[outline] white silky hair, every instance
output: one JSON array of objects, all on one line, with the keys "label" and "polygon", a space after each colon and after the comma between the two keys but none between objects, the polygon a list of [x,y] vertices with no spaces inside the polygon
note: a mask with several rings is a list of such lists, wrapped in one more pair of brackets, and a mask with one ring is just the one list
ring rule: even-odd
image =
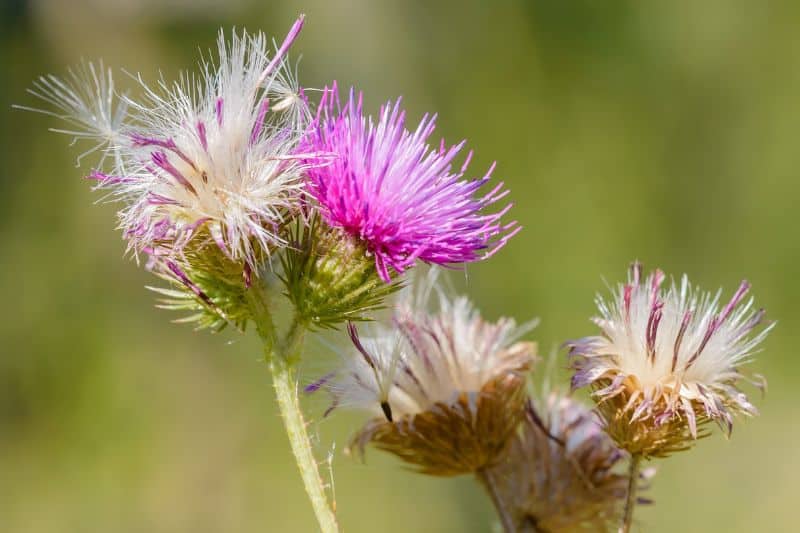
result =
[{"label": "white silky hair", "polygon": [[[113,74],[101,64],[83,63],[63,80],[54,76],[42,76],[30,92],[55,109],[41,111],[66,120],[74,128],[58,130],[79,140],[89,139],[95,144],[78,158],[79,163],[88,153],[103,152],[97,171],[92,174],[109,197],[124,204],[119,214],[120,225],[135,252],[151,248],[151,243],[166,236],[177,253],[201,226],[207,227],[214,240],[231,258],[254,263],[258,250],[269,252],[270,246],[285,245],[277,230],[286,211],[294,207],[303,188],[302,165],[293,152],[312,117],[298,84],[297,74],[285,56],[269,55],[267,38],[261,33],[234,32],[227,38],[220,30],[217,63],[203,59],[199,76],[184,73],[174,84],[160,78],[155,85],[146,84],[141,75],[133,76],[141,96],[115,93]],[[110,153],[114,162],[104,168]]]},{"label": "white silky hair", "polygon": [[50,131],[71,136],[74,144],[81,140],[88,140],[94,144],[78,156],[76,162],[78,166],[84,157],[103,149],[118,141],[121,129],[128,112],[127,103],[117,97],[111,70],[106,68],[102,60],[97,63],[82,61],[76,67],[68,69],[67,74],[63,79],[50,74],[39,77],[28,92],[49,105],[51,110],[19,105],[12,106],[17,109],[36,112],[58,118],[69,124],[70,128],[50,128]]},{"label": "white silky hair", "polygon": [[502,318],[495,323],[485,322],[472,303],[465,296],[451,297],[438,281],[439,268],[431,268],[428,273],[417,277],[414,283],[403,292],[397,305],[391,326],[380,324],[367,326],[368,333],[358,338],[367,356],[353,348],[343,362],[343,366],[325,386],[333,393],[334,405],[365,410],[377,416],[385,414],[381,404],[387,403],[395,417],[419,414],[439,403],[450,403],[462,393],[478,393],[486,383],[505,373],[518,370],[530,362],[531,354],[527,348],[514,349],[513,343],[536,325],[535,321],[521,325],[508,318]]},{"label": "white silky hair", "polygon": [[[756,335],[746,339],[742,334],[742,327],[753,314],[753,297],[733,311],[728,320],[721,322],[696,359],[689,364],[690,359],[699,351],[710,323],[719,312],[721,291],[714,294],[694,290],[685,274],[678,285],[674,283],[660,296],[664,304],[655,344],[655,355],[652,361],[646,357],[646,332],[651,309],[651,290],[633,290],[630,306],[630,327],[626,325],[622,286],[616,293],[612,304],[598,296],[598,306],[601,316],[595,320],[608,338],[600,351],[616,355],[616,365],[627,374],[636,376],[644,388],[679,380],[685,383],[711,384],[728,380],[737,376],[735,368],[749,361],[757,345],[761,343],[774,325],[770,324]],[[691,318],[682,336],[674,369],[675,347],[686,311],[691,312]]]},{"label": "white silky hair", "polygon": [[751,285],[744,280],[726,306],[720,306],[720,291],[713,295],[693,288],[684,274],[679,284],[672,282],[667,289],[660,288],[665,275],[657,270],[645,280],[641,280],[641,265],[634,263],[628,283],[619,285],[610,300],[597,296],[599,316],[594,319],[604,335],[588,337],[571,342],[572,365],[576,372],[573,377],[573,388],[601,382],[603,386],[592,393],[600,403],[627,391],[628,397],[624,410],[633,409],[630,421],[653,419],[656,424],[683,417],[693,438],[698,436],[698,415],[713,420],[730,433],[734,414],[755,415],[758,411],[736,384],[740,379],[764,387],[763,377],[746,377],[739,368],[751,360],[758,346],[773,327],[773,323],[750,335],[762,322],[764,310],[753,310],[753,299],[744,300]]}]

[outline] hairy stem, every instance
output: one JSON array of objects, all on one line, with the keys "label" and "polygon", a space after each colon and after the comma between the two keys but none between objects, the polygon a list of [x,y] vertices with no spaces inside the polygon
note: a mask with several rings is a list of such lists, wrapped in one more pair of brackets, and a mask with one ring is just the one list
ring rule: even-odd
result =
[{"label": "hairy stem", "polygon": [[516,533],[517,529],[514,519],[505,505],[498,492],[495,480],[491,472],[485,468],[475,473],[486,489],[493,503],[505,533]]},{"label": "hairy stem", "polygon": [[636,496],[639,478],[639,471],[641,463],[641,456],[637,454],[631,457],[629,467],[629,476],[626,501],[624,511],[623,522],[619,530],[620,533],[629,533],[631,530],[633,512],[636,502]]},{"label": "hairy stem", "polygon": [[294,321],[285,339],[280,343],[276,343],[276,333],[265,292],[261,287],[254,286],[248,293],[250,304],[259,334],[264,344],[264,355],[271,371],[277,401],[287,435],[307,493],[322,533],[338,533],[338,526],[335,515],[328,502],[325,485],[319,471],[298,398],[295,368],[302,345],[305,328],[299,322]]},{"label": "hairy stem", "polygon": [[282,356],[272,357],[270,364],[276,396],[287,434],[305,486],[306,491],[312,504],[320,529],[324,533],[338,532],[338,528],[335,516],[329,505],[324,483],[318,469],[318,464],[314,456],[304,418],[301,410],[297,393],[297,384],[294,374],[294,364]]}]

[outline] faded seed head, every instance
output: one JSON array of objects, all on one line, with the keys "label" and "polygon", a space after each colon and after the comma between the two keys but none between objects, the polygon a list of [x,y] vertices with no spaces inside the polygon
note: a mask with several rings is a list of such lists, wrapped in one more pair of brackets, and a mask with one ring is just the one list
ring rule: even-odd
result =
[{"label": "faded seed head", "polygon": [[142,97],[116,96],[111,73],[90,64],[64,80],[51,76],[40,78],[33,93],[57,109],[50,113],[66,120],[77,129],[62,131],[79,139],[88,138],[98,143],[89,152],[102,149],[107,157],[87,176],[111,197],[124,203],[118,217],[131,251],[177,260],[190,242],[211,235],[210,242],[233,260],[246,263],[257,272],[256,258],[273,247],[285,245],[279,229],[297,206],[303,183],[301,176],[303,165],[293,153],[311,116],[285,55],[304,23],[300,16],[279,49],[271,56],[265,35],[232,34],[228,40],[220,33],[218,63],[203,62],[200,76],[186,75],[172,84],[161,79],[154,88],[137,77]]},{"label": "faded seed head", "polygon": [[367,444],[371,443],[378,448],[393,454],[402,460],[414,466],[420,473],[445,477],[474,472],[495,465],[520,421],[526,396],[525,389],[524,368],[520,368],[517,373],[503,375],[487,383],[478,392],[462,392],[452,401],[445,403],[437,403],[420,413],[413,415],[405,415],[390,421],[378,418],[371,420],[353,439],[350,447],[363,455]]},{"label": "faded seed head", "polygon": [[603,330],[601,335],[569,342],[571,363],[575,373],[572,379],[573,388],[590,385],[609,433],[621,448],[645,456],[661,456],[690,447],[694,440],[706,434],[700,427],[713,420],[730,434],[735,414],[754,415],[758,412],[738,386],[744,378],[739,367],[750,360],[757,346],[772,327],[772,323],[751,336],[762,323],[764,310],[753,310],[753,300],[743,301],[750,285],[744,281],[729,302],[720,308],[718,292],[715,296],[692,289],[685,275],[679,284],[663,289],[664,274],[658,270],[643,280],[640,266],[637,262],[632,268],[627,285],[619,285],[610,303],[598,296],[600,316],[594,321]]},{"label": "faded seed head", "polygon": [[[416,295],[402,302],[394,313],[393,327],[378,326],[371,337],[361,337],[353,326],[349,329],[356,349],[340,371],[309,387],[313,389],[324,387],[332,393],[333,407],[350,406],[369,411],[375,416],[353,440],[354,448],[361,451],[371,442],[430,475],[449,476],[471,472],[494,463],[523,415],[525,375],[534,358],[535,346],[530,343],[514,341],[529,328],[516,326],[513,320],[501,319],[496,323],[485,322],[465,297],[450,299],[433,286],[435,272],[407,293]],[[432,313],[424,307],[433,291],[439,295],[439,311]]]},{"label": "faded seed head", "polygon": [[[575,400],[557,393],[551,393],[541,404],[541,409],[537,411],[532,403],[528,403],[524,420],[502,459],[491,471],[492,477],[497,482],[499,494],[510,509],[520,531],[535,532],[545,531],[553,533],[583,530],[610,531],[619,518],[626,497],[628,478],[620,467],[625,455],[604,432],[593,412]],[[638,481],[643,485],[649,474]]]}]

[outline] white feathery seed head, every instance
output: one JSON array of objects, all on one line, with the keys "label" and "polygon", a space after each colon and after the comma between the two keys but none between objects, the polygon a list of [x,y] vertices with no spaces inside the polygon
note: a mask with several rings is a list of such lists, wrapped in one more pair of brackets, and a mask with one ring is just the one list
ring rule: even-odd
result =
[{"label": "white feathery seed head", "polygon": [[[439,270],[433,267],[425,277],[419,276],[416,283],[405,292],[394,313],[392,325],[369,325],[369,335],[360,335],[352,323],[348,329],[355,348],[344,361],[343,368],[311,386],[312,390],[323,386],[331,392],[334,400],[332,407],[343,406],[365,410],[390,420],[418,414],[431,409],[436,403],[451,403],[462,393],[479,393],[486,384],[498,377],[527,368],[533,357],[532,343],[516,342],[521,336],[535,326],[533,322],[519,326],[511,318],[502,318],[494,323],[485,321],[466,296],[451,298],[436,283]],[[433,312],[428,310],[430,299],[435,299],[439,307]]]},{"label": "white feathery seed head", "polygon": [[598,296],[597,303],[600,314],[594,321],[602,330],[602,334],[570,342],[570,356],[575,373],[572,379],[573,388],[592,385],[595,399],[602,404],[621,402],[627,425],[641,422],[659,426],[678,423],[687,426],[692,437],[697,438],[699,424],[713,420],[730,432],[733,414],[755,415],[757,411],[736,384],[744,377],[738,367],[748,362],[773,325],[769,324],[757,333],[750,335],[763,321],[764,309],[753,309],[753,298],[745,300],[750,284],[744,281],[726,305],[720,306],[720,291],[713,295],[692,288],[686,276],[663,289],[664,273],[658,270],[643,279],[641,264],[634,263],[627,283],[617,287],[610,301]]},{"label": "white feathery seed head", "polygon": [[304,24],[300,16],[279,48],[271,55],[267,38],[262,34],[232,33],[228,39],[220,31],[217,64],[203,60],[200,76],[185,74],[173,84],[162,80],[152,87],[136,76],[142,97],[115,96],[112,74],[89,63],[64,81],[52,76],[41,78],[33,93],[59,110],[53,113],[79,128],[63,132],[79,138],[93,138],[100,143],[88,152],[103,148],[114,156],[114,165],[92,171],[89,177],[111,197],[125,203],[118,216],[131,250],[171,262],[196,237],[217,245],[230,258],[256,268],[257,257],[270,253],[270,247],[285,245],[278,231],[289,212],[296,208],[302,187],[301,164],[293,152],[311,116],[286,53]]},{"label": "white feathery seed head", "polygon": [[[450,298],[436,284],[437,270],[433,268],[427,277],[408,291],[395,310],[391,327],[378,325],[370,336],[360,336],[352,324],[348,328],[355,347],[340,369],[306,388],[310,393],[324,386],[331,394],[334,402],[329,410],[342,405],[367,411],[374,416],[354,436],[348,449],[362,455],[368,443],[395,456],[425,474],[446,477],[476,472],[497,463],[524,414],[526,376],[534,358],[535,344],[516,341],[531,325],[517,326],[513,320],[503,318],[494,323],[485,321],[465,297]],[[429,310],[427,305],[432,296],[438,302],[438,309]]]}]

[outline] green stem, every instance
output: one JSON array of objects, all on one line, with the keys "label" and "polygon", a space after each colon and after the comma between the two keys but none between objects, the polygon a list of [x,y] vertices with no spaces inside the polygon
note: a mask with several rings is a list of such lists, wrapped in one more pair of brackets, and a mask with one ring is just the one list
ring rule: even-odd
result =
[{"label": "green stem", "polygon": [[273,383],[279,408],[287,435],[307,493],[322,533],[337,533],[338,529],[335,515],[328,502],[325,485],[319,471],[298,398],[295,368],[302,345],[305,329],[301,323],[294,321],[285,339],[276,347],[276,334],[265,292],[254,286],[249,292],[249,300],[259,334],[263,341],[265,359],[272,373]]},{"label": "green stem", "polygon": [[620,528],[620,533],[628,533],[631,531],[633,512],[636,502],[636,495],[639,479],[639,471],[641,463],[641,456],[637,454],[631,457],[629,467],[629,475],[626,501],[625,505],[622,525]]},{"label": "green stem", "polygon": [[517,529],[513,518],[503,502],[497,488],[496,483],[492,474],[488,469],[480,469],[476,474],[478,478],[482,483],[486,489],[493,503],[505,533],[516,533]]},{"label": "green stem", "polygon": [[322,532],[331,533],[338,531],[338,527],[335,516],[328,503],[325,486],[318,469],[318,464],[314,456],[306,426],[301,410],[297,393],[297,384],[294,374],[294,365],[283,356],[273,357],[270,364],[276,396],[287,434],[307,492]]}]

